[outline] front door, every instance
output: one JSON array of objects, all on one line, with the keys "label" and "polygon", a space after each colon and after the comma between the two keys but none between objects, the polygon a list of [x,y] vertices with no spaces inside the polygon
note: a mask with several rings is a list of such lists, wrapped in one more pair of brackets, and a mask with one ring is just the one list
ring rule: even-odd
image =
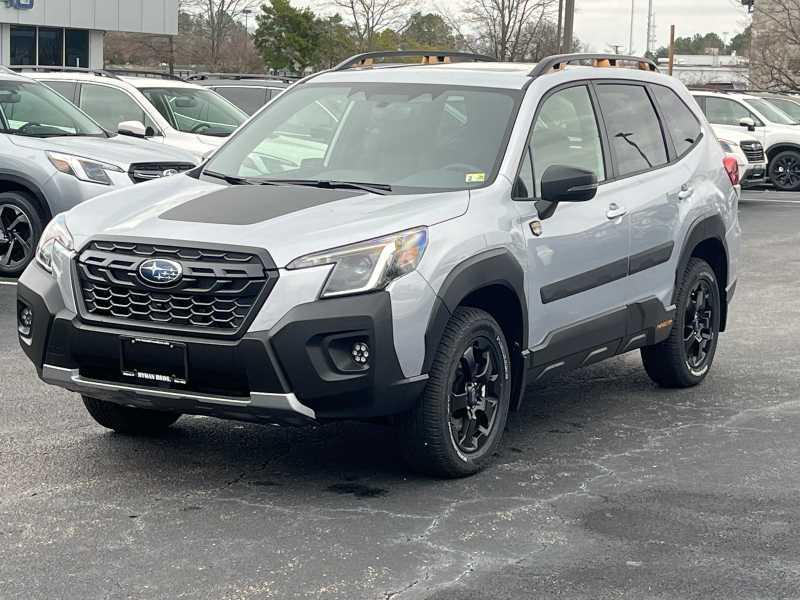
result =
[{"label": "front door", "polygon": [[527,243],[530,338],[534,364],[539,366],[540,374],[568,366],[561,358],[595,346],[597,351],[593,358],[599,360],[613,353],[613,349],[603,350],[603,345],[624,334],[625,312],[625,279],[627,275],[629,243],[629,217],[618,203],[619,187],[618,183],[605,183],[610,171],[590,90],[585,83],[554,90],[544,98],[536,115],[526,153],[522,162],[515,196],[525,195],[540,198],[542,173],[551,165],[567,165],[592,170],[601,182],[596,197],[587,202],[561,203],[554,210],[542,201],[517,202]]}]

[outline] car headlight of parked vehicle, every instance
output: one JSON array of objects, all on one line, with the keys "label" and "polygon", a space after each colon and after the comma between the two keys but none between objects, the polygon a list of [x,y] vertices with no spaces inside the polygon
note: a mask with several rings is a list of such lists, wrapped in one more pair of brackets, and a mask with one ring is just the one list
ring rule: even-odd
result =
[{"label": "car headlight of parked vehicle", "polygon": [[56,169],[63,173],[71,175],[83,181],[105,185],[114,185],[107,172],[124,172],[124,170],[117,166],[112,164],[96,161],[77,156],[54,152],[47,152],[47,156]]},{"label": "car headlight of parked vehicle", "polygon": [[66,225],[64,214],[62,213],[55,216],[50,222],[44,230],[38,244],[35,257],[37,262],[47,271],[52,273],[53,267],[53,256],[58,246],[65,251],[72,251],[74,248],[73,238]]},{"label": "car headlight of parked vehicle", "polygon": [[427,228],[422,227],[334,249],[308,255],[292,261],[286,268],[291,269],[300,269],[326,265],[334,265],[320,296],[329,297],[367,292],[384,288],[394,280],[416,269],[424,253],[428,240]]},{"label": "car headlight of parked vehicle", "polygon": [[731,153],[735,152],[735,148],[738,148],[738,144],[725,140],[719,140],[722,148],[726,153]]}]

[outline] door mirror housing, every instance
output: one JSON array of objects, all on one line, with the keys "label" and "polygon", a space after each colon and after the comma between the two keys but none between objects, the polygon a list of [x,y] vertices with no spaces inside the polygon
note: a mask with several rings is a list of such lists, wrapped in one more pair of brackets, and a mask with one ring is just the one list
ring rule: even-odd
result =
[{"label": "door mirror housing", "polygon": [[542,200],[553,203],[566,202],[584,202],[592,199],[597,195],[598,181],[597,176],[591,171],[575,167],[563,165],[552,165],[544,171],[541,183],[541,194]]},{"label": "door mirror housing", "polygon": [[752,132],[756,130],[756,123],[753,118],[748,117],[744,117],[739,120],[739,125],[743,127],[747,128],[747,130]]},{"label": "door mirror housing", "polygon": [[152,128],[147,128],[144,124],[139,121],[128,121],[119,123],[118,128],[118,134],[141,138],[145,138],[153,135],[153,131]]}]

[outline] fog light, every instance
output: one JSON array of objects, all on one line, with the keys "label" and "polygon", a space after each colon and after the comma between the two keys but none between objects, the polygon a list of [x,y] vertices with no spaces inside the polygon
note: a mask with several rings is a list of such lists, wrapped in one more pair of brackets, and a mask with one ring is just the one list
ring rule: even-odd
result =
[{"label": "fog light", "polygon": [[361,365],[367,365],[370,353],[368,345],[364,343],[359,342],[354,344],[352,350],[351,354],[355,362]]},{"label": "fog light", "polygon": [[18,330],[19,334],[25,337],[30,337],[32,329],[33,319],[33,311],[28,305],[20,304],[18,312]]}]

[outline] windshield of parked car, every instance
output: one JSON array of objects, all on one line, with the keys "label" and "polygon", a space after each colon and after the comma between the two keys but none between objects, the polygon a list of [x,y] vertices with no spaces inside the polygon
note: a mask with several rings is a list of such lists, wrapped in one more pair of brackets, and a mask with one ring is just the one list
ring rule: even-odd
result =
[{"label": "windshield of parked car", "polygon": [[370,83],[328,84],[321,82],[302,85],[282,94],[213,156],[207,166],[207,172],[239,178],[271,180],[354,182],[391,186],[390,192],[402,187],[432,190],[464,189],[490,183],[496,175],[515,116],[520,94],[515,90],[423,84]]},{"label": "windshield of parked car", "polygon": [[800,122],[800,103],[793,100],[781,98],[769,98],[767,101],[785,113],[795,122]]},{"label": "windshield of parked car", "polygon": [[34,82],[0,81],[0,126],[4,133],[34,137],[89,136],[96,137],[108,137],[107,133],[89,117],[66,99],[43,84]]},{"label": "windshield of parked car", "polygon": [[244,112],[211,90],[178,87],[176,88],[145,88],[140,90],[170,124],[175,129],[182,132],[219,137],[227,137],[249,118]]},{"label": "windshield of parked car", "polygon": [[769,102],[769,101],[761,99],[749,99],[744,101],[752,108],[758,111],[767,120],[773,123],[788,125],[795,125],[799,123],[780,109]]}]

